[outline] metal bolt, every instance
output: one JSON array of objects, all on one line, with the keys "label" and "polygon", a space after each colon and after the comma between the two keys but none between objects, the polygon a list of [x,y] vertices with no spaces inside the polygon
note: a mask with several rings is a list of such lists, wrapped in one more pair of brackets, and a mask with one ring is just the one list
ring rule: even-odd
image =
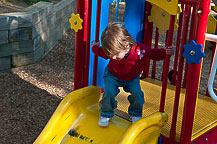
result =
[{"label": "metal bolt", "polygon": [[208,141],[208,138],[206,138],[205,141]]},{"label": "metal bolt", "polygon": [[191,50],[193,51],[190,51],[190,55],[193,56],[195,55],[195,51]]},{"label": "metal bolt", "polygon": [[77,21],[74,21],[74,24],[77,25]]},{"label": "metal bolt", "polygon": [[198,10],[197,12],[198,14],[202,14],[204,12],[202,10]]},{"label": "metal bolt", "polygon": [[162,16],[165,16],[166,15],[164,11],[162,14]]},{"label": "metal bolt", "polygon": [[171,0],[166,0],[169,2],[171,2]]}]

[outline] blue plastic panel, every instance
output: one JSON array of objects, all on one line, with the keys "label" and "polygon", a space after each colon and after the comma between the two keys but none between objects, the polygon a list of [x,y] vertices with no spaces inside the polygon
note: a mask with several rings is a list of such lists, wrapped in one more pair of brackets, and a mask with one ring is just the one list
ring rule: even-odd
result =
[{"label": "blue plastic panel", "polygon": [[[124,18],[124,26],[126,27],[128,31],[133,37],[137,42],[142,42],[143,30],[144,11],[145,7],[145,0],[125,0],[126,4]],[[100,31],[100,38],[101,40],[101,35],[104,29],[108,26],[109,8],[109,4],[116,2],[121,0],[102,0],[101,11]],[[103,76],[104,70],[107,65],[109,61],[99,57],[98,64],[97,81],[97,85],[98,85],[102,88],[104,87],[103,80]],[[91,41],[95,40],[96,15],[97,5],[97,0],[93,0],[92,5],[92,14],[91,33]],[[89,85],[92,85],[93,77],[93,69],[94,59],[94,55],[91,50],[90,55],[90,61],[89,80]],[[116,15],[117,17],[117,12]]]}]

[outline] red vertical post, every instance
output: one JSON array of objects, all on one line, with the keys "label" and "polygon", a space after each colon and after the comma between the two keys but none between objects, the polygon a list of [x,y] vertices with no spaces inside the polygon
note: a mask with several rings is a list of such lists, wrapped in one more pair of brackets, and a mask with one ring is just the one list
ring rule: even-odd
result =
[{"label": "red vertical post", "polygon": [[[76,33],[75,34],[75,63],[74,80],[74,90],[78,89],[83,87],[83,82],[84,66],[83,68],[84,62],[84,45],[83,41],[84,29],[80,30]],[[84,19],[84,0],[76,0],[76,13],[80,14],[81,19]]]},{"label": "red vertical post", "polygon": [[170,139],[173,140],[175,139],[176,129],[177,118],[178,112],[179,102],[181,86],[182,78],[183,69],[184,59],[182,56],[183,50],[183,46],[186,42],[187,35],[188,31],[188,27],[189,19],[191,11],[191,5],[187,5],[185,6],[184,17],[184,24],[183,28],[182,39],[180,53],[179,60],[178,75],[176,85],[175,98],[173,108],[173,114],[171,127],[170,134]]},{"label": "red vertical post", "polygon": [[185,88],[186,88],[186,84],[188,71],[188,67],[189,65],[187,61],[185,63],[185,70],[183,71],[185,71],[183,83],[182,87]]},{"label": "red vertical post", "polygon": [[[155,47],[153,48],[157,49],[158,47],[159,35],[158,28],[156,28],[155,42]],[[152,76],[150,76],[154,79],[155,78],[156,70],[156,62],[154,59],[153,63],[152,72]]]},{"label": "red vertical post", "polygon": [[179,17],[179,25],[177,37],[176,48],[174,63],[174,69],[173,67],[174,72],[172,78],[172,84],[175,85],[176,81],[176,74],[178,62],[178,58],[180,47],[181,34],[182,30],[183,17],[184,9],[184,4],[181,5],[182,12]]},{"label": "red vertical post", "polygon": [[[98,0],[97,3],[97,12],[96,21],[96,25],[95,40],[97,42],[99,42],[99,38],[100,24],[101,7],[101,0]],[[97,70],[98,60],[98,56],[94,55],[94,63],[93,78],[93,85],[96,85],[97,79]]]},{"label": "red vertical post", "polygon": [[147,36],[148,30],[148,17],[150,13],[150,9],[151,7],[150,3],[146,2],[145,6],[145,10],[144,25],[144,29],[143,33],[144,31],[143,36],[143,43],[146,44],[147,44],[147,40],[148,34]]},{"label": "red vertical post", "polygon": [[[189,42],[194,39],[196,38],[192,36],[197,36],[193,33],[197,32],[195,30],[195,23],[196,9],[196,5],[194,5],[193,8],[191,20],[191,23],[189,37],[189,41],[187,42]],[[187,75],[188,71],[188,65],[189,65],[187,61],[186,60],[185,69],[185,73],[183,83],[183,88],[186,88]]]},{"label": "red vertical post", "polygon": [[[152,23],[148,23],[148,32],[146,33],[147,35],[146,43],[151,49],[152,43],[152,39],[153,27],[153,23],[151,22]],[[145,63],[143,72],[143,76],[142,77],[144,78],[149,76],[150,63],[150,59],[145,59]]]},{"label": "red vertical post", "polygon": [[85,59],[85,68],[84,72],[85,70],[84,79],[84,86],[88,86],[89,72],[89,65],[90,49],[90,41],[91,25],[91,18],[92,4],[92,0],[85,0],[85,6],[86,4],[85,13],[87,17],[87,26],[86,30],[87,28],[86,35],[86,44]]},{"label": "red vertical post", "polygon": [[148,31],[147,35],[148,33],[147,40],[147,45],[150,47],[152,47],[152,42],[153,28],[153,22],[151,22],[152,23],[149,23],[148,27]]},{"label": "red vertical post", "polygon": [[[191,64],[189,65],[187,81],[186,88],[185,102],[184,106],[183,117],[180,142],[182,144],[191,143],[192,129],[193,127],[194,117],[196,102],[198,94],[199,81],[200,79],[201,67],[202,63],[200,64]],[[200,44],[204,44],[205,38],[205,34],[207,26],[209,10],[210,2],[210,0],[201,0],[200,6],[198,10],[197,9],[199,19],[197,36],[196,41],[196,43]]]},{"label": "red vertical post", "polygon": [[[165,100],[166,95],[167,83],[168,75],[170,60],[171,55],[170,57],[170,55],[166,55],[166,58],[164,62],[163,77],[162,89],[161,94],[160,109],[159,111],[162,112],[164,112]],[[170,24],[168,34],[167,41],[167,43],[166,50],[167,48],[172,46],[173,35],[174,29],[175,17],[173,14],[170,18]]]},{"label": "red vertical post", "polygon": [[[166,32],[165,46],[166,47],[168,47],[167,42],[168,44],[168,29]],[[164,71],[163,69],[161,77],[161,81],[163,81]],[[164,69],[166,62],[165,64],[165,59],[163,62],[163,67]]]},{"label": "red vertical post", "polygon": [[[153,29],[153,23],[149,23],[148,21],[148,17],[150,14],[151,8],[151,4],[147,2],[146,3],[146,9],[145,7],[146,14],[145,12],[144,27],[143,42],[145,44],[150,46],[150,42],[152,39],[152,30],[151,31],[150,30],[151,29]],[[142,76],[140,77],[143,78],[148,77],[149,73],[149,69],[150,61],[149,59],[145,59],[145,63]],[[150,32],[151,32],[151,36],[150,33]]]}]

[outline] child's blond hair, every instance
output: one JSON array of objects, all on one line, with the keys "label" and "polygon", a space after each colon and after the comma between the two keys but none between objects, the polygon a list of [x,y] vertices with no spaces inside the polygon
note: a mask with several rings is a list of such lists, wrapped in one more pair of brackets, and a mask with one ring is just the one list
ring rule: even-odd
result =
[{"label": "child's blond hair", "polygon": [[119,53],[123,51],[131,50],[130,49],[131,47],[136,45],[132,36],[131,36],[123,25],[119,23],[114,23],[110,25],[103,31],[101,38],[102,46],[102,47],[105,54],[111,57],[118,54]]}]

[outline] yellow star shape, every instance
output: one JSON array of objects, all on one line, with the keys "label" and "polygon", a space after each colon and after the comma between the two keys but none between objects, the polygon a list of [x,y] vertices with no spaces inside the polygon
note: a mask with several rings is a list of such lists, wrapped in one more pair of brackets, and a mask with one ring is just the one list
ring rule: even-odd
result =
[{"label": "yellow star shape", "polygon": [[71,16],[71,19],[70,17],[69,21],[71,25],[71,29],[72,29],[76,32],[78,32],[79,29],[82,29],[82,26],[83,20],[81,19],[79,14],[76,14],[75,16],[74,12]]}]

